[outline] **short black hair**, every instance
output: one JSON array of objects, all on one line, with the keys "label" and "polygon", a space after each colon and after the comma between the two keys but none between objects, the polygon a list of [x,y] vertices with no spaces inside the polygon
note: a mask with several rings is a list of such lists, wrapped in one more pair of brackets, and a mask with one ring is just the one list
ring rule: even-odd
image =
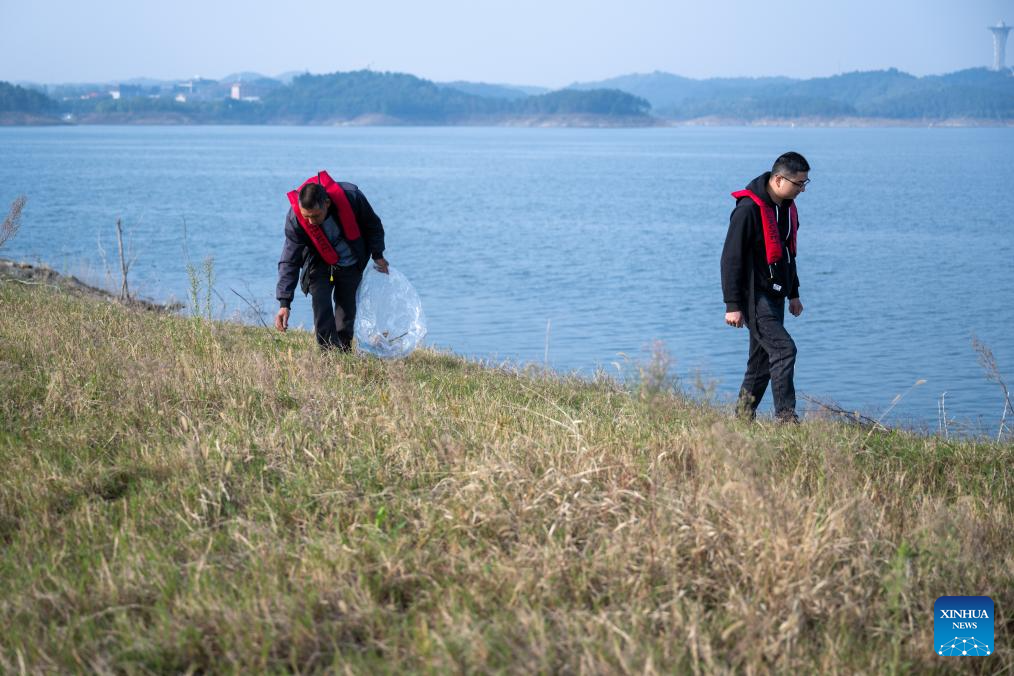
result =
[{"label": "short black hair", "polygon": [[320,184],[314,183],[308,183],[302,187],[299,193],[299,203],[302,208],[307,209],[321,209],[325,208],[328,197],[326,192]]},{"label": "short black hair", "polygon": [[796,174],[810,171],[810,166],[806,159],[800,154],[796,152],[791,151],[783,154],[777,158],[773,165],[771,172],[773,174]]}]

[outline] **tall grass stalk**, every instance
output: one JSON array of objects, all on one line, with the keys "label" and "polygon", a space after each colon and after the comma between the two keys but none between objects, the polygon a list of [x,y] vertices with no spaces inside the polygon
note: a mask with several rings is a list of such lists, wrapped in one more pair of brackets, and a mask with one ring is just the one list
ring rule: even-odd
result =
[{"label": "tall grass stalk", "polygon": [[116,223],[116,227],[118,250],[121,275],[121,285],[119,294],[120,300],[125,301],[130,300],[130,295],[128,281],[129,270],[133,261],[128,259],[123,240],[123,234],[122,219],[117,218]]},{"label": "tall grass stalk", "polygon": [[189,284],[189,294],[191,303],[192,315],[209,321],[213,320],[213,311],[212,298],[215,292],[214,288],[215,276],[213,255],[204,258],[200,267],[188,262],[186,268]]},{"label": "tall grass stalk", "polygon": [[972,335],[972,346],[977,355],[980,364],[986,373],[987,379],[998,384],[1002,391],[1003,397],[1003,407],[997,435],[997,443],[1001,440],[1007,428],[1007,416],[1009,411],[1014,413],[1014,405],[1011,401],[1010,392],[991,348],[980,340],[977,336]]},{"label": "tall grass stalk", "polygon": [[8,212],[0,224],[0,247],[15,236],[20,228],[21,224],[21,218],[27,199],[23,194],[14,199]]}]

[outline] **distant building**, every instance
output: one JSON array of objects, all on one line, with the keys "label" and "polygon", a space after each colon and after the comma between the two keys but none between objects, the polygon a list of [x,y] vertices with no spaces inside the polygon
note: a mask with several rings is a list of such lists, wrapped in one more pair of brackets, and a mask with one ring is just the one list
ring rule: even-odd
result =
[{"label": "distant building", "polygon": [[136,85],[120,85],[109,92],[110,97],[115,100],[136,98],[144,95],[144,91],[143,87]]},{"label": "distant building", "polygon": [[181,92],[176,95],[174,99],[176,102],[185,103],[187,100],[187,96]]},{"label": "distant building", "polygon": [[994,50],[994,59],[992,71],[1000,71],[1006,69],[1005,58],[1005,48],[1008,35],[1012,27],[1008,26],[1002,20],[995,26],[990,26],[986,28],[992,33]]},{"label": "distant building", "polygon": [[250,102],[260,101],[265,96],[278,87],[283,86],[279,82],[265,78],[261,78],[256,80],[234,82],[229,89],[229,99]]},{"label": "distant building", "polygon": [[[174,87],[174,91],[178,94],[182,94],[189,100],[210,100],[216,98],[222,94],[217,81],[197,77],[187,81],[177,82]],[[215,91],[219,92],[216,97]]]}]

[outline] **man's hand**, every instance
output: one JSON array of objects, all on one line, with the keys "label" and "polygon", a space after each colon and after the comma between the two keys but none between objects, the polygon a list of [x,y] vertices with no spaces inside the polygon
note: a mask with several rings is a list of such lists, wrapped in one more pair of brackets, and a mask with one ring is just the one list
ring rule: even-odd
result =
[{"label": "man's hand", "polygon": [[381,257],[373,260],[374,265],[376,270],[384,274],[388,274],[388,262],[385,258]]},{"label": "man's hand", "polygon": [[725,315],[725,321],[727,325],[737,328],[742,328],[745,324],[741,310],[740,311],[728,312]]},{"label": "man's hand", "polygon": [[803,306],[799,298],[794,298],[789,300],[789,311],[792,315],[797,317],[800,316],[803,311]]},{"label": "man's hand", "polygon": [[284,332],[287,330],[290,312],[290,309],[284,307],[280,308],[275,318],[275,326],[278,331]]}]

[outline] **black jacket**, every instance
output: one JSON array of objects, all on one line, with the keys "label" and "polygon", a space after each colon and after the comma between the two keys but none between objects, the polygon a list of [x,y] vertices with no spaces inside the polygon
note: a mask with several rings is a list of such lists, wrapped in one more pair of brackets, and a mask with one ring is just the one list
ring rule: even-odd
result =
[{"label": "black jacket", "polygon": [[[278,265],[278,281],[276,289],[276,297],[282,308],[290,306],[299,277],[300,270],[305,266],[316,263],[325,264],[303,228],[298,222],[291,207],[286,216],[284,228],[284,243]],[[358,266],[361,270],[366,268],[369,258],[376,259],[382,257],[385,248],[383,224],[363,194],[356,185],[345,182],[339,182],[350,202],[360,229],[361,237],[348,243],[356,257]],[[336,207],[332,204],[328,214],[340,223]]]},{"label": "black jacket", "polygon": [[[792,200],[785,200],[777,208],[767,192],[767,183],[771,172],[766,172],[749,183],[747,188],[777,210],[780,235],[783,245],[783,258],[769,268],[767,263],[762,220],[759,207],[750,198],[740,198],[730,216],[730,223],[721,258],[721,277],[724,301],[728,312],[747,310],[750,293],[750,275],[753,275],[755,292],[763,292],[776,297],[798,298],[799,282],[795,257],[785,250],[785,241],[789,233],[789,210]],[[778,284],[782,290],[776,291],[772,284]]]}]

